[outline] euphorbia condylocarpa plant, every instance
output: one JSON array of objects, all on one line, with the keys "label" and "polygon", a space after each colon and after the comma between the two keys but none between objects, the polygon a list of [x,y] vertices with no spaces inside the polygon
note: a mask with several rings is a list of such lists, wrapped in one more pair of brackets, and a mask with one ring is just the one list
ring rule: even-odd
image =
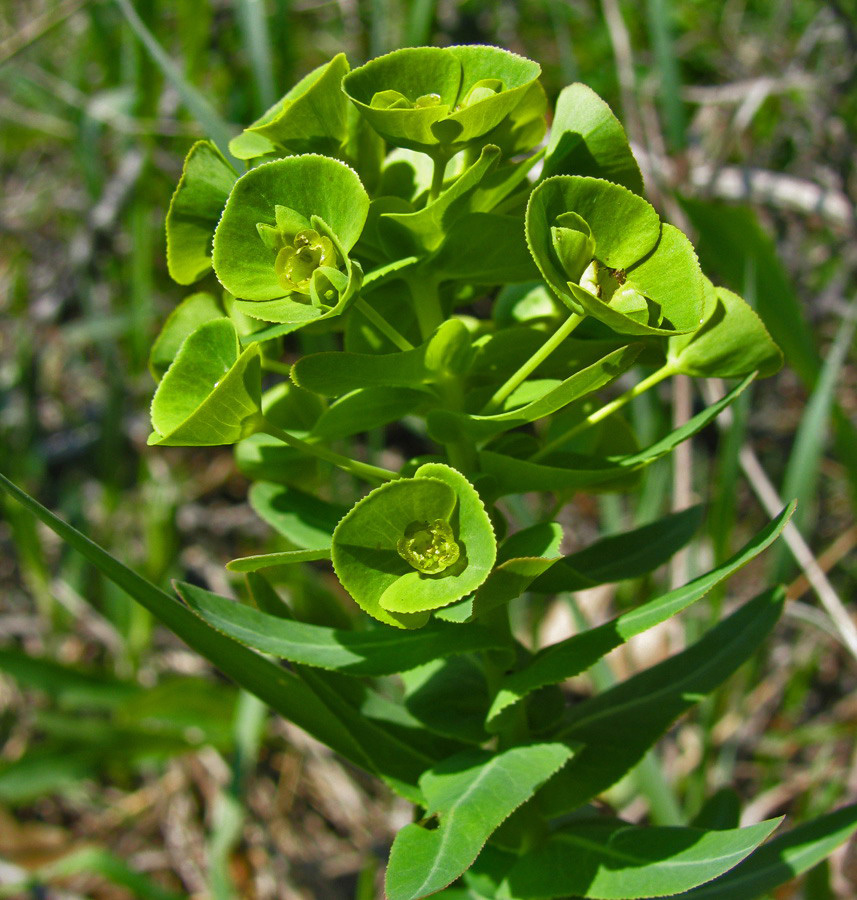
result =
[{"label": "euphorbia condylocarpa plant", "polygon": [[[236,445],[238,467],[253,481],[249,503],[281,536],[283,550],[233,560],[227,568],[247,575],[241,602],[180,582],[177,599],[147,584],[23,495],[17,494],[120,584],[238,683],[415,805],[415,817],[394,839],[386,874],[388,900],[443,898],[754,898],[814,864],[857,826],[854,806],[772,838],[779,818],[739,827],[736,811],[669,826],[626,823],[597,799],[637,766],[673,722],[750,658],[779,619],[784,593],[775,587],[746,602],[684,651],[595,695],[571,698],[559,687],[629,639],[682,612],[774,542],[790,516],[788,508],[730,558],[686,584],[549,646],[537,647],[512,625],[545,608],[537,599],[647,575],[689,542],[701,520],[698,508],[670,514],[567,555],[557,515],[577,492],[634,492],[644,469],[709,424],[757,377],[777,372],[782,354],[746,301],[706,279],[690,241],[643,198],[643,182],[622,127],[605,103],[582,83],[569,86],[559,95],[549,128],[538,64],[493,46],[401,49],[352,70],[342,54],[308,75],[229,145],[232,162],[207,140],[191,147],[166,220],[168,268],[178,284],[204,283],[171,313],[152,349],[152,445]],[[628,401],[675,374],[736,379],[727,395],[645,446],[622,413]]]}]

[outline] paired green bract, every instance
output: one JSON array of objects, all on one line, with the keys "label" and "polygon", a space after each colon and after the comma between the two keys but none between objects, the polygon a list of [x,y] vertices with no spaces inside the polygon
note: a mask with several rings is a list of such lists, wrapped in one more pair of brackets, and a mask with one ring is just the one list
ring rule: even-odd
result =
[{"label": "paired green bract", "polygon": [[333,532],[332,561],[339,580],[366,613],[387,624],[409,628],[425,625],[429,612],[455,602],[478,588],[487,579],[496,559],[496,542],[491,522],[475,489],[458,471],[446,465],[431,463],[421,466],[410,479],[397,480],[373,490],[347,513]]}]

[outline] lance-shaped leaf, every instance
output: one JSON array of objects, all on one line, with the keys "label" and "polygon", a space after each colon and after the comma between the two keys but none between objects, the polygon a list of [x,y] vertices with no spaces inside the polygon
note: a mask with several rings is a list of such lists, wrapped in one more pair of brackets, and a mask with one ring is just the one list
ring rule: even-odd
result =
[{"label": "lance-shaped leaf", "polygon": [[544,743],[513,748],[497,754],[476,750],[464,752],[447,760],[421,776],[420,785],[426,800],[426,817],[438,817],[439,825],[431,830],[417,824],[406,825],[395,838],[386,875],[386,896],[391,900],[418,900],[444,888],[457,878],[472,864],[494,830],[572,757],[572,749],[560,743]]},{"label": "lance-shaped leaf", "polygon": [[313,436],[326,441],[332,441],[371,430],[402,419],[427,400],[425,391],[409,388],[384,387],[360,389],[346,394],[330,406],[319,418],[312,430]]},{"label": "lance-shaped leaf", "polygon": [[330,549],[326,548],[309,550],[305,549],[276,552],[256,555],[234,559],[227,563],[226,567],[229,571],[240,572],[257,572],[263,569],[296,564],[330,559]]},{"label": "lance-shaped leaf", "polygon": [[642,827],[616,820],[586,821],[564,827],[519,860],[508,873],[497,895],[498,900],[537,900],[569,895],[598,900],[622,900],[634,896],[659,897],[677,894],[716,878],[748,857],[783,819],[777,818],[742,828],[710,831],[685,827]]},{"label": "lance-shaped leaf", "polygon": [[606,536],[581,550],[564,557],[546,573],[532,584],[531,590],[542,593],[583,590],[600,584],[611,583],[639,577],[653,571],[668,560],[691,540],[702,521],[704,507],[696,506],[675,513],[671,513],[655,521],[626,532]]},{"label": "lance-shaped leaf", "polygon": [[360,631],[349,631],[289,620],[257,610],[191,585],[180,584],[177,589],[187,603],[212,626],[243,644],[267,654],[296,663],[361,676],[381,676],[399,673],[447,656],[498,648],[498,638],[488,629],[475,625],[461,627],[437,623],[415,631],[405,631],[382,628]]},{"label": "lance-shaped leaf", "polygon": [[494,415],[469,415],[447,410],[435,410],[428,415],[428,428],[430,436],[437,441],[446,442],[464,436],[477,441],[485,440],[498,434],[551,415],[573,402],[609,384],[630,368],[639,354],[641,347],[638,343],[619,349],[554,386],[549,381],[539,397],[510,411]]},{"label": "lance-shaped leaf", "polygon": [[500,156],[499,148],[490,145],[483,148],[477,160],[456,178],[452,185],[421,210],[405,213],[386,212],[382,214],[378,223],[378,231],[382,242],[390,255],[405,257],[412,255],[423,256],[435,250],[441,245],[448,230],[456,220],[471,211],[470,199],[485,177],[495,168]]},{"label": "lance-shaped leaf", "polygon": [[260,481],[251,486],[248,499],[253,510],[273,528],[297,547],[308,550],[325,550],[330,548],[333,530],[347,510],[343,507],[333,504],[293,487],[271,482]]},{"label": "lance-shaped leaf", "polygon": [[149,359],[149,370],[157,382],[161,379],[175,358],[184,340],[201,325],[216,318],[224,318],[224,307],[211,293],[199,292],[190,295],[171,312],[151,348]]},{"label": "lance-shaped leaf", "polygon": [[484,137],[516,109],[541,71],[537,63],[496,47],[482,46],[454,46],[445,48],[423,47],[401,49],[377,58],[351,72],[343,79],[343,90],[375,130],[393,145],[447,158]]},{"label": "lance-shaped leaf", "polygon": [[261,366],[258,344],[242,352],[235,327],[229,319],[221,318],[204,323],[185,340],[175,359],[158,386],[151,405],[152,432],[148,443],[171,446],[207,446],[235,443],[258,430],[261,401]]},{"label": "lance-shaped leaf", "polygon": [[790,504],[772,522],[726,562],[685,585],[618,616],[610,621],[540,650],[518,671],[504,677],[493,701],[487,720],[489,730],[497,730],[502,724],[502,714],[531,693],[545,686],[563,681],[587,670],[606,654],[635,636],[665,621],[690,606],[761,553],[775,541],[794,512],[794,504]]},{"label": "lance-shaped leaf", "polygon": [[526,213],[526,232],[531,253],[549,285],[575,313],[594,316],[618,333],[662,335],[691,332],[699,327],[703,317],[704,280],[691,244],[681,232],[669,225],[661,225],[653,207],[624,187],[594,177],[556,176],[541,183],[532,193]]},{"label": "lance-shaped leaf", "polygon": [[347,119],[348,102],[341,90],[341,80],[350,70],[345,54],[340,53],[327,63],[318,67],[303,78],[256,121],[230,142],[229,151],[239,159],[253,159],[273,153],[278,155],[316,153],[337,157],[348,138]]},{"label": "lance-shaped leaf", "polygon": [[459,600],[479,586],[488,576],[497,554],[492,524],[476,491],[460,473],[445,465],[432,463],[421,466],[412,478],[385,483],[357,503],[338,524],[333,536],[333,565],[340,582],[366,612],[385,623],[401,627],[419,627],[427,622],[428,612]]},{"label": "lance-shaped leaf", "polygon": [[692,334],[671,337],[669,341],[668,360],[676,372],[699,377],[740,377],[756,371],[763,377],[774,374],[781,368],[783,361],[782,352],[772,339],[761,319],[741,297],[723,288],[715,288],[716,305],[702,326]]},{"label": "lance-shaped leaf", "polygon": [[[283,251],[300,239],[307,247],[308,267],[313,273],[309,280],[314,282],[320,269],[333,280],[346,263],[347,255],[359,237],[368,211],[369,199],[357,175],[351,168],[336,160],[312,154],[283,159],[261,165],[243,175],[233,187],[214,237],[214,268],[218,278],[227,290],[242,300],[263,301],[282,298],[291,292],[287,284],[299,282],[299,275],[278,269],[278,260],[286,259]],[[321,221],[330,233],[320,235],[313,218]],[[303,288],[305,299],[309,288]]]},{"label": "lance-shaped leaf", "polygon": [[558,738],[583,744],[554,792],[545,795],[544,800],[550,814],[577,808],[614,784],[642,759],[648,750],[676,718],[718,686],[752,655],[779,619],[784,601],[784,591],[777,589],[760,595],[745,604],[686,650],[577,705],[567,714],[566,723],[557,734]]},{"label": "lance-shaped leaf", "polygon": [[291,377],[296,385],[324,396],[339,396],[358,389],[380,387],[419,387],[446,373],[460,374],[467,363],[470,353],[470,340],[466,327],[460,320],[451,319],[444,322],[428,340],[414,350],[385,354],[369,354],[346,352],[325,352],[302,357],[292,368]]},{"label": "lance-shaped leaf", "polygon": [[546,152],[542,178],[558,175],[576,175],[597,177],[622,185],[637,194],[642,194],[643,184],[641,172],[632,152],[624,129],[607,104],[588,85],[576,83],[563,88],[557,100]]},{"label": "lance-shaped leaf", "polygon": [[693,417],[685,424],[643,450],[623,456],[611,456],[604,459],[567,453],[558,453],[547,457],[547,464],[536,463],[488,450],[481,451],[479,457],[481,470],[493,478],[492,489],[498,496],[531,491],[549,491],[612,484],[614,480],[638,470],[671,452],[674,448],[713,421],[753,380],[752,374],[734,387],[728,394]]},{"label": "lance-shaped leaf", "polygon": [[170,276],[180,284],[189,285],[203,276],[212,267],[212,238],[230,192],[238,175],[211,141],[199,141],[192,146],[186,158],[180,180],[172,198],[166,219],[167,263]]},{"label": "lance-shaped leaf", "polygon": [[833,812],[797,826],[767,843],[749,858],[716,880],[681,895],[688,900],[755,900],[770,893],[778,886],[797,877],[822,861],[857,831],[857,804],[851,804]]}]

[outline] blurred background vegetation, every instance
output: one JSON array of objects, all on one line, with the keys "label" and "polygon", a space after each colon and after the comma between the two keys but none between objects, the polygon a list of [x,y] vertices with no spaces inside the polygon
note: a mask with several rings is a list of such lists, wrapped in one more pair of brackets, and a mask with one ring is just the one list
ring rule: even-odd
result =
[{"label": "blurred background vegetation", "polygon": [[[857,8],[848,0],[522,0],[135,0],[5,0],[0,6],[0,469],[111,551],[159,583],[177,576],[229,594],[223,561],[276,546],[270,530],[251,513],[229,449],[148,450],[149,347],[167,313],[184,294],[165,274],[163,219],[185,152],[204,128],[186,106],[189,85],[230,123],[249,123],[306,72],[343,49],[353,65],[404,44],[499,44],[540,61],[550,99],[568,82],[582,79],[607,99],[626,124],[656,206],[696,239],[707,274],[747,296],[785,350],[789,367],[744,396],[730,427],[703,435],[673,473],[669,461],[651,468],[637,497],[578,497],[567,512],[569,548],[657,516],[671,498],[708,504],[705,531],[681,566],[690,574],[733,550],[766,519],[745,449],[751,447],[780,497],[800,497],[799,525],[834,595],[847,603],[857,584],[857,402],[854,339],[857,256],[853,200],[857,187]],[[0,897],[372,899],[391,836],[409,815],[388,793],[238,692],[10,502],[0,505]],[[827,810],[857,793],[855,656],[783,547],[683,618],[686,635],[670,629],[613,661],[619,673],[649,664],[707,626],[725,604],[751,595],[770,574],[791,585],[788,613],[765,652],[672,732],[644,767],[607,797],[628,818],[677,823],[694,817],[705,795],[734,785],[750,820],[787,812],[795,821]],[[857,852],[844,850],[777,898],[857,897]],[[654,434],[690,400],[664,392],[631,411],[638,431]],[[600,620],[611,605],[633,603],[652,589],[652,580],[582,598],[578,609]],[[544,620],[544,633],[567,626],[568,608],[561,600]],[[176,67],[171,80],[152,55],[152,38]],[[292,593],[328,591],[323,580],[303,577]]]}]

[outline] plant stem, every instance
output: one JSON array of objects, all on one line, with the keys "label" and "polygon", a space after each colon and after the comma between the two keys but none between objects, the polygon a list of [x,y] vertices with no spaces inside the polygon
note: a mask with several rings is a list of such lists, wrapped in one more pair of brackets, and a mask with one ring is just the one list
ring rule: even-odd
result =
[{"label": "plant stem", "polygon": [[287,376],[290,375],[292,367],[288,364],[262,356],[261,359],[261,365],[263,370],[273,372]]},{"label": "plant stem", "polygon": [[433,158],[433,172],[428,201],[430,203],[437,199],[442,190],[445,172],[448,161],[448,157],[438,155]]},{"label": "plant stem", "polygon": [[571,334],[585,317],[572,313],[566,320],[542,346],[515,372],[508,379],[494,394],[482,410],[480,415],[487,415],[496,411],[507,397]]},{"label": "plant stem", "polygon": [[405,351],[414,349],[414,345],[402,335],[391,325],[369,304],[360,296],[355,302],[355,307],[385,336],[401,350]]},{"label": "plant stem", "polygon": [[444,320],[437,289],[437,284],[427,271],[418,270],[405,279],[411,293],[415,311],[422,338],[427,339]]},{"label": "plant stem", "polygon": [[584,419],[544,445],[531,459],[534,461],[540,459],[565,443],[574,435],[596,424],[622,408],[633,399],[675,373],[669,362],[623,394],[592,413]]},{"label": "plant stem", "polygon": [[270,435],[296,449],[324,460],[364,480],[382,483],[400,478],[399,474],[389,470],[355,460],[318,445],[312,444],[295,437],[262,417],[258,430]]}]

